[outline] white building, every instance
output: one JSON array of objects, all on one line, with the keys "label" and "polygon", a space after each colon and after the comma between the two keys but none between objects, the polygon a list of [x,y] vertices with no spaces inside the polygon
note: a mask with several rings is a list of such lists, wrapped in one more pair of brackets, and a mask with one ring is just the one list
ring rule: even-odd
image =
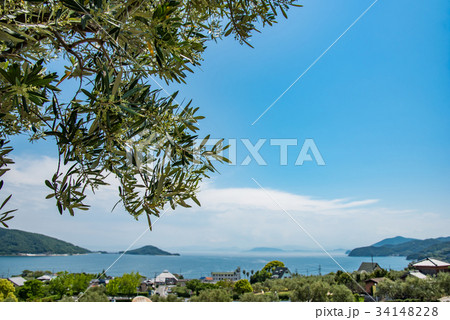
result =
[{"label": "white building", "polygon": [[164,270],[163,272],[156,277],[154,283],[158,285],[174,285],[177,283],[178,279],[171,273],[167,270]]},{"label": "white building", "polygon": [[222,281],[222,280],[237,281],[241,279],[240,268],[239,266],[235,271],[229,272],[211,272],[211,275],[213,279],[213,282]]}]

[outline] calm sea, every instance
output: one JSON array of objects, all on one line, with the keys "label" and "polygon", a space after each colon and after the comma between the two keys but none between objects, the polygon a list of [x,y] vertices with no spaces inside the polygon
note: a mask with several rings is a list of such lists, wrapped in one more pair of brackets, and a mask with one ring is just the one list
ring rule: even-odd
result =
[{"label": "calm sea", "polygon": [[[173,273],[180,273],[186,278],[198,278],[204,276],[209,276],[211,272],[224,271],[233,271],[239,266],[245,271],[259,270],[268,262],[274,260],[282,260],[290,270],[302,274],[314,274],[334,272],[341,268],[329,257],[323,254],[304,253],[286,254],[269,254],[259,253],[257,254],[183,254],[179,256],[151,256],[125,255],[121,258],[108,270],[107,275],[117,276],[134,271],[149,277],[153,277],[164,270],[168,270]],[[24,270],[48,270],[52,272],[64,271],[75,272],[98,273],[109,267],[119,258],[119,254],[88,254],[75,256],[21,257],[0,257],[0,277],[6,277],[19,274]],[[371,262],[371,257],[349,257],[343,253],[332,253],[333,257],[346,271],[351,272],[358,269],[359,265],[364,261]],[[375,257],[373,261],[387,269],[401,270],[408,265],[408,261],[403,257]]]}]

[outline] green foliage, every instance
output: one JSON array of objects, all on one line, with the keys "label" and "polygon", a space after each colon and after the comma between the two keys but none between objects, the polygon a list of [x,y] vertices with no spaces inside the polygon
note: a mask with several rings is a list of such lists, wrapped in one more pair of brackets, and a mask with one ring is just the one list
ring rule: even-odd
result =
[{"label": "green foliage", "polygon": [[253,287],[254,292],[258,293],[265,292],[269,291],[270,289],[262,284],[261,282],[257,282],[252,284],[252,289]]},{"label": "green foliage", "polygon": [[253,292],[253,289],[251,285],[247,279],[241,279],[235,282],[233,291],[239,295],[249,292]]},{"label": "green foliage", "polygon": [[234,285],[232,281],[228,280],[221,280],[215,283],[216,287],[225,289],[229,289],[229,290],[233,289]]},{"label": "green foliage", "polygon": [[335,277],[334,279],[337,284],[342,284],[347,285],[353,282],[353,280],[352,276],[347,273],[340,270],[338,270],[335,275]]},{"label": "green foliage", "polygon": [[353,249],[349,254],[349,256],[404,256],[409,260],[420,260],[429,257],[431,257],[443,260],[450,260],[450,236],[445,238],[416,240],[391,245],[379,246],[370,246]]},{"label": "green foliage", "polygon": [[186,287],[196,294],[199,294],[201,291],[209,289],[216,289],[217,287],[217,285],[209,283],[203,283],[199,280],[198,279],[194,279],[187,282],[186,283]]},{"label": "green foliage", "polygon": [[274,302],[279,301],[279,300],[276,294],[272,293],[264,294],[256,294],[248,292],[242,295],[239,300],[242,302]]},{"label": "green foliage", "polygon": [[21,274],[21,276],[28,279],[32,278],[36,278],[40,277],[44,275],[48,275],[52,274],[52,272],[48,270],[44,271],[38,270],[34,271],[28,270],[23,270]]},{"label": "green foliage", "polygon": [[440,272],[436,277],[436,282],[443,295],[450,295],[450,273],[448,272]]},{"label": "green foliage", "polygon": [[351,290],[347,288],[347,286],[340,284],[338,285],[332,285],[330,289],[329,301],[336,302],[354,302],[355,298]]},{"label": "green foliage", "polygon": [[262,269],[262,271],[267,271],[267,272],[271,273],[278,267],[285,267],[284,263],[280,261],[275,260],[266,264]]},{"label": "green foliage", "polygon": [[387,270],[380,268],[382,269],[377,269],[372,272],[369,276],[369,280],[371,278],[378,278],[385,277],[388,273],[388,271]]},{"label": "green foliage", "polygon": [[394,281],[400,279],[405,273],[405,271],[402,271],[390,270],[386,275],[387,278]]},{"label": "green foliage", "polygon": [[66,272],[59,274],[57,278],[52,279],[49,284],[49,293],[56,295],[60,298],[66,295],[72,296],[86,291],[89,286],[89,282],[96,276],[92,274],[83,274],[85,273],[78,274],[74,274]]},{"label": "green foliage", "polygon": [[179,297],[188,298],[190,297],[190,293],[191,291],[186,287],[178,287],[178,286],[172,289],[172,293],[177,295]]},{"label": "green foliage", "polygon": [[278,298],[279,300],[286,301],[290,300],[290,297],[291,293],[289,292],[277,292]]},{"label": "green foliage", "polygon": [[137,287],[141,284],[142,276],[138,273],[133,273],[135,272],[129,274],[125,273],[122,277],[117,277],[109,281],[106,287],[106,291],[108,295],[116,296],[117,295],[131,295],[137,293]]},{"label": "green foliage", "polygon": [[394,281],[387,279],[377,285],[376,296],[389,300],[396,300],[403,301],[401,300],[424,301],[435,301],[442,296],[442,292],[436,282],[428,279],[421,279],[411,276],[404,280],[398,280]]},{"label": "green foliage", "polygon": [[253,286],[254,283],[263,282],[268,279],[270,279],[272,275],[271,273],[265,270],[258,270],[260,271],[256,271],[250,278],[250,282]]},{"label": "green foliage", "polygon": [[170,294],[165,297],[162,297],[158,295],[152,295],[149,299],[153,302],[181,302],[185,300],[181,298],[176,297],[178,296],[174,294]]},{"label": "green foliage", "polygon": [[45,253],[54,254],[70,254],[87,253],[91,251],[57,239],[39,234],[16,230],[11,230],[0,228],[0,242],[2,245],[0,248],[0,255],[15,255],[21,253],[26,253],[41,254]]},{"label": "green foliage", "polygon": [[321,302],[325,302],[328,301],[328,294],[330,290],[330,286],[328,283],[321,281],[316,281],[312,283],[307,283],[299,286],[292,292],[291,296],[291,300],[294,301]]},{"label": "green foliage", "polygon": [[75,299],[71,296],[64,296],[58,301],[61,302],[75,302]]},{"label": "green foliage", "polygon": [[232,300],[231,295],[229,291],[224,289],[206,289],[201,291],[198,295],[191,297],[190,301],[193,302],[231,302]]},{"label": "green foliage", "polygon": [[264,266],[261,270],[257,271],[251,275],[250,280],[250,282],[252,285],[258,282],[263,282],[271,278],[272,274],[276,267],[285,267],[284,263],[280,261],[274,260],[275,261],[271,261]]},{"label": "green foliage", "polygon": [[18,300],[16,296],[13,294],[15,293],[9,292],[6,297],[3,298],[1,293],[0,295],[0,302],[18,302]]},{"label": "green foliage", "polygon": [[37,280],[30,280],[25,282],[23,286],[18,288],[17,291],[17,296],[20,300],[25,301],[38,301],[42,298],[46,296],[46,291],[41,281]]},{"label": "green foliage", "polygon": [[[10,168],[5,168],[6,166],[14,163],[11,159],[6,156],[14,149],[6,144],[10,143],[4,139],[0,136],[0,177],[4,175]],[[10,195],[5,198],[0,206],[0,223],[5,227],[9,227],[5,222],[13,218],[10,214],[15,211],[15,209],[4,211],[2,211],[6,204],[11,199],[12,195]],[[0,180],[0,191],[2,188],[4,183],[3,180]]]},{"label": "green foliage", "polygon": [[[20,134],[29,134],[30,140],[51,139],[56,143],[60,161],[53,176],[44,182],[51,191],[47,198],[53,198],[61,215],[66,210],[73,216],[76,210],[87,210],[90,206],[85,202],[87,189],[94,190],[106,184],[105,177],[111,174],[119,183],[119,201],[133,217],[146,216],[149,224],[151,215],[159,216],[165,205],[189,207],[188,199],[199,204],[196,195],[200,181],[216,170],[211,160],[229,161],[219,154],[225,148],[219,143],[212,147],[205,146],[209,135],[200,146],[194,147],[199,121],[203,118],[189,102],[182,106],[176,100],[177,93],[164,97],[150,84],[158,78],[167,82],[183,82],[192,67],[199,65],[208,40],[216,40],[233,34],[238,41],[247,44],[257,24],[273,25],[279,12],[286,18],[286,11],[293,5],[293,0],[283,1],[265,0],[257,2],[251,1],[148,1],[88,0],[22,1],[6,0],[0,8],[0,139]],[[57,60],[65,64],[65,74],[58,74],[47,71],[44,67]],[[63,100],[57,87],[63,82],[73,87],[73,96]],[[0,216],[0,222],[5,222],[8,216]],[[0,161],[0,168],[7,163]]]},{"label": "green foliage", "polygon": [[105,295],[106,291],[105,287],[101,286],[102,287],[92,287],[79,297],[78,301],[81,302],[109,302],[109,300],[106,294]]},{"label": "green foliage", "polygon": [[2,301],[8,297],[9,297],[11,293],[14,296],[15,289],[14,286],[9,280],[5,279],[0,279],[0,301]]}]

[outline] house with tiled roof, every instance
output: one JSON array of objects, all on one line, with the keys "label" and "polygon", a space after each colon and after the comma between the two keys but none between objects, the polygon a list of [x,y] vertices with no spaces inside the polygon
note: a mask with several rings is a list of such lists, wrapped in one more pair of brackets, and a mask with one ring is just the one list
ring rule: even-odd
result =
[{"label": "house with tiled roof", "polygon": [[375,271],[376,270],[380,270],[382,269],[377,262],[362,262],[357,272],[362,273],[371,273]]},{"label": "house with tiled roof", "polygon": [[381,277],[379,278],[373,278],[365,281],[365,291],[369,294],[373,296],[376,292],[376,288],[378,284],[385,280],[387,278]]},{"label": "house with tiled roof", "polygon": [[292,278],[292,275],[290,271],[287,267],[276,267],[272,272],[272,277],[270,278],[276,279]]},{"label": "house with tiled roof", "polygon": [[439,272],[450,272],[450,264],[446,262],[431,258],[427,258],[413,264],[413,267],[417,270],[426,275],[434,275],[438,273]]}]

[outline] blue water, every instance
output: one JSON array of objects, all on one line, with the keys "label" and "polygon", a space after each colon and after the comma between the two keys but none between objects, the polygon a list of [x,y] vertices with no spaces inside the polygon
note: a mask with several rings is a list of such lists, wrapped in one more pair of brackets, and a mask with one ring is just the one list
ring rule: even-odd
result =
[{"label": "blue water", "polygon": [[[322,274],[336,271],[341,268],[329,257],[323,254],[265,254],[261,253],[256,255],[242,254],[219,255],[215,254],[183,254],[179,256],[149,256],[125,255],[120,259],[107,271],[107,275],[117,276],[134,271],[149,277],[154,277],[156,273],[160,273],[164,270],[168,270],[173,273],[180,273],[186,278],[198,278],[204,276],[209,276],[211,272],[224,271],[233,271],[239,266],[245,271],[259,270],[268,262],[274,260],[280,260],[293,272],[297,272],[301,274],[318,274],[320,269]],[[0,257],[0,278],[19,274],[24,270],[48,270],[52,272],[65,271],[76,272],[99,273],[106,269],[118,258],[120,254],[89,254],[74,256],[26,257]],[[346,271],[351,272],[357,270],[362,261],[370,262],[370,258],[364,257],[349,257],[343,253],[334,253],[333,257]],[[373,260],[386,269],[402,270],[408,265],[408,261],[403,257],[377,257]]]}]

